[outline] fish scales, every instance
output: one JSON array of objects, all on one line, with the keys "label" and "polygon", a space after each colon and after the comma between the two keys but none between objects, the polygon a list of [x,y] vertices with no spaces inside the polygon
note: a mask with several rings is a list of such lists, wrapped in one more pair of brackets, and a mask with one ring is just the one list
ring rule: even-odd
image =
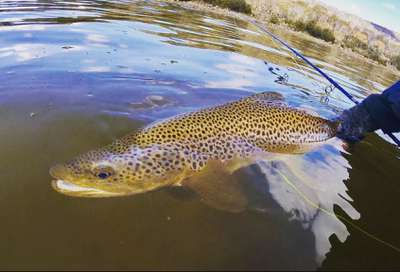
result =
[{"label": "fish scales", "polygon": [[140,147],[144,147],[154,144],[174,143],[191,144],[206,142],[210,144],[217,139],[224,143],[238,138],[242,141],[246,141],[267,151],[291,153],[296,151],[303,144],[314,143],[324,141],[334,136],[336,129],[335,124],[322,118],[311,115],[301,110],[294,109],[270,99],[271,96],[261,93],[240,100],[182,115],[163,122],[159,122],[146,128],[135,134],[130,135],[122,139],[124,146],[136,145]]},{"label": "fish scales", "polygon": [[73,184],[85,187],[89,186],[102,190],[119,192],[115,188],[124,188],[128,191],[133,188],[137,191],[156,188],[160,184],[168,184],[180,182],[189,171],[201,171],[210,160],[228,161],[233,159],[250,157],[254,154],[262,152],[295,153],[301,153],[318,143],[325,141],[336,134],[336,123],[309,114],[304,111],[288,107],[284,102],[282,96],[276,93],[265,92],[224,104],[184,114],[159,122],[152,124],[101,149],[89,152],[76,158],[69,163],[52,168],[51,172],[54,177],[64,180],[73,180]]}]

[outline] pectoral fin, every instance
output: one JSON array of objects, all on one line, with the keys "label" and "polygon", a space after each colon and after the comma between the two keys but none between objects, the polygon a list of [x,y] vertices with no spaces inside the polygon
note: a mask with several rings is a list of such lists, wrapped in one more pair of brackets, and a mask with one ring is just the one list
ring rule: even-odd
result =
[{"label": "pectoral fin", "polygon": [[203,170],[190,176],[183,181],[182,185],[190,188],[198,194],[203,202],[215,208],[222,210],[233,212],[240,212],[247,208],[248,200],[238,179],[235,175],[231,175],[225,164],[219,161],[210,161]]},{"label": "pectoral fin", "polygon": [[225,172],[230,175],[231,175],[236,171],[240,169],[248,166],[252,164],[257,160],[258,156],[257,157],[255,153],[254,157],[244,158],[235,158],[227,162],[221,163],[220,163],[222,168],[223,167]]}]

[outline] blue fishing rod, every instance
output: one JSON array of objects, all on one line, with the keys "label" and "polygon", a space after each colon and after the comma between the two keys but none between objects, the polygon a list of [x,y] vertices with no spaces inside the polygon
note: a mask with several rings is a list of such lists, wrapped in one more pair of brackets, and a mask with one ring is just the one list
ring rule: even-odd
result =
[{"label": "blue fishing rod", "polygon": [[[340,85],[333,79],[323,71],[315,65],[304,56],[284,41],[271,32],[252,18],[248,17],[247,20],[251,22],[252,24],[256,26],[261,30],[266,33],[274,39],[284,46],[309,65],[325,78],[335,87],[339,90],[356,105],[360,103],[348,92]],[[395,134],[389,133],[385,133],[397,144],[399,148],[400,146],[400,140],[396,138]]]}]

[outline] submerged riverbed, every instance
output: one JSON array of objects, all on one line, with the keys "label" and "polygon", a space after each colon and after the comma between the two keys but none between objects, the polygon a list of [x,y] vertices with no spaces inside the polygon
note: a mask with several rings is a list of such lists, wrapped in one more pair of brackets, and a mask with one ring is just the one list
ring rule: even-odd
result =
[{"label": "submerged riverbed", "polygon": [[[160,1],[38,1],[1,1],[0,6],[0,177],[0,269],[292,269],[400,269],[400,254],[350,225],[354,224],[385,241],[400,247],[397,213],[400,173],[400,153],[397,148],[376,134],[371,134],[363,141],[344,150],[339,142],[329,143],[306,155],[283,155],[271,162],[263,161],[236,172],[234,176],[245,185],[250,207],[243,212],[234,213],[206,205],[192,192],[183,188],[164,189],[144,194],[118,198],[96,199],[72,198],[59,194],[50,187],[49,167],[87,151],[104,145],[151,122],[189,111],[230,101],[262,91],[280,92],[291,106],[302,108],[326,118],[332,118],[352,104],[338,90],[330,90],[329,84],[314,71],[252,25],[244,21],[215,14],[198,12]],[[358,99],[383,90],[400,78],[397,74],[373,63],[343,54],[341,50],[277,30],[277,35],[285,39],[331,75]],[[288,183],[277,174],[277,169],[289,179]]]}]

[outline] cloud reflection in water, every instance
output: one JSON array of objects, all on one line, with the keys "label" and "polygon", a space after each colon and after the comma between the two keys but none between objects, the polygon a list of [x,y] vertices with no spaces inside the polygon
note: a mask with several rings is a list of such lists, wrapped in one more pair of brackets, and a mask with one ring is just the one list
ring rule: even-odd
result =
[{"label": "cloud reflection in water", "polygon": [[329,239],[334,233],[342,243],[346,241],[349,233],[345,226],[336,216],[334,212],[334,206],[338,206],[353,220],[359,219],[360,215],[350,203],[352,200],[347,193],[347,188],[344,182],[349,178],[348,168],[352,168],[341,153],[345,151],[341,148],[337,149],[330,145],[326,145],[317,150],[303,155],[280,155],[274,160],[268,160],[258,162],[259,167],[265,176],[269,186],[271,196],[289,216],[290,220],[295,220],[301,223],[304,229],[312,232],[315,238],[316,262],[321,264],[330,250],[331,246]]}]

